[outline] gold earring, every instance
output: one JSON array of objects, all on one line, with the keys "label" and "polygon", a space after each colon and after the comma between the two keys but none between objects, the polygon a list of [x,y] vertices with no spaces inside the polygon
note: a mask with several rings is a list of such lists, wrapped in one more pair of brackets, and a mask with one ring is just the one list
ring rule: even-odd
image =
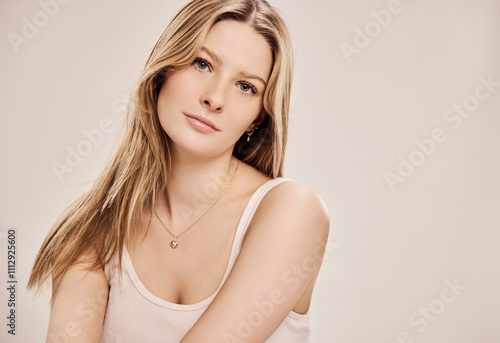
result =
[{"label": "gold earring", "polygon": [[247,133],[247,142],[251,141],[250,140],[250,137],[254,132],[255,129],[257,129],[257,127],[256,127],[249,132],[245,132]]}]

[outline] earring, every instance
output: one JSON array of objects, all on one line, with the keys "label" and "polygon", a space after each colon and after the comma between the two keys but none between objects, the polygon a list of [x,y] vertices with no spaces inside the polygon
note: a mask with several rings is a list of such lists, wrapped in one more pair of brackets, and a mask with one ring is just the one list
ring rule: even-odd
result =
[{"label": "earring", "polygon": [[247,134],[247,142],[251,141],[250,140],[250,136],[255,132],[253,131],[259,127],[255,127],[255,128],[250,131],[251,132],[246,132]]}]

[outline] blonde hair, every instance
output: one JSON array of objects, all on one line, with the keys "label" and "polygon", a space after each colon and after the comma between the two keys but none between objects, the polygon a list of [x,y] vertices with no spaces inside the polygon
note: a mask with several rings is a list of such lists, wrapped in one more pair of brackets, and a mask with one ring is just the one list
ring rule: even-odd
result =
[{"label": "blonde hair", "polygon": [[154,47],[147,61],[142,75],[133,93],[127,110],[129,119],[124,137],[113,156],[90,190],[68,206],[53,226],[42,245],[36,258],[28,284],[28,289],[35,288],[39,290],[51,277],[53,294],[57,292],[62,278],[70,266],[81,256],[90,250],[95,250],[96,259],[92,262],[94,268],[105,266],[114,256],[118,255],[120,264],[125,239],[133,233],[133,227],[143,219],[146,210],[153,208],[159,195],[166,190],[171,164],[171,157],[166,134],[160,124],[157,113],[157,97],[162,83],[172,70],[192,63],[197,56],[208,32],[215,23],[222,20],[233,20],[249,24],[266,39],[272,51],[273,65],[263,98],[264,121],[248,143],[243,135],[235,144],[233,155],[272,178],[282,176],[284,155],[287,138],[288,117],[293,65],[292,47],[286,25],[273,8],[264,0],[193,0],[183,7],[166,28]]}]

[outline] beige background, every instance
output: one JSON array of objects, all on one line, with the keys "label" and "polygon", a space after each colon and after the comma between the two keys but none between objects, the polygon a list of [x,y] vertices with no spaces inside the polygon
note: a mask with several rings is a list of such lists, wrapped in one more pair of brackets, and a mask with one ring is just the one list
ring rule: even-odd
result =
[{"label": "beige background", "polygon": [[[327,204],[332,220],[329,250],[315,290],[310,316],[314,343],[351,342],[499,343],[500,339],[500,230],[499,133],[500,85],[479,91],[483,100],[474,100],[480,77],[500,82],[500,0],[378,1],[307,1],[273,0],[291,26],[297,59],[285,175],[317,190]],[[61,209],[85,189],[101,169],[116,134],[107,127],[118,127],[127,97],[161,31],[184,2],[175,0],[121,1],[69,1],[44,18],[39,1],[0,0],[0,149],[1,157],[0,180],[0,318],[7,317],[6,236],[9,227],[18,228],[17,277],[18,281],[17,336],[6,335],[5,319],[0,320],[0,342],[43,342],[48,322],[47,297],[32,298],[24,289],[35,254]],[[79,147],[89,153],[58,177],[53,168],[54,163],[64,164],[68,150]],[[391,188],[384,173],[398,173],[398,165],[409,158],[418,165]],[[21,34],[26,21],[40,23],[38,31],[15,48],[8,36]],[[354,46],[359,30],[370,32],[369,43],[347,57],[340,47]],[[428,142],[435,130],[442,135],[428,156],[418,150],[415,140]],[[465,101],[473,113],[454,129],[458,114],[449,112]],[[373,13],[388,8],[393,11],[385,26],[376,24]],[[84,131],[101,130],[103,140],[87,145]],[[452,292],[449,285],[455,282],[461,286]],[[445,111],[453,122],[445,122]]]}]

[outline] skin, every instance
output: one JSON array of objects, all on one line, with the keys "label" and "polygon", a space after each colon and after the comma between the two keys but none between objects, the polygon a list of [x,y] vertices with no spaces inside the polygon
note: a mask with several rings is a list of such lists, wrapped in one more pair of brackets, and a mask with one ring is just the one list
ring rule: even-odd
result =
[{"label": "skin", "polygon": [[[158,103],[158,112],[161,125],[169,137],[172,150],[172,172],[168,182],[168,190],[154,208],[168,229],[178,236],[211,206],[223,189],[223,184],[195,209],[193,205],[196,195],[204,192],[208,184],[214,185],[213,173],[218,173],[228,179],[233,175],[237,162],[231,152],[239,137],[262,122],[262,98],[272,65],[272,55],[267,42],[248,24],[224,20],[214,25],[208,33],[198,60],[191,65],[174,71],[161,87]],[[324,253],[324,243],[328,240],[329,220],[325,205],[314,191],[295,182],[284,182],[268,192],[259,205],[245,234],[241,250],[231,272],[214,300],[181,342],[220,342],[229,335],[238,338],[237,342],[263,342],[273,333],[291,311],[303,314],[308,311],[314,286]],[[211,296],[219,286],[226,268],[237,224],[245,207],[255,190],[270,179],[247,164],[240,162],[231,186],[217,204],[194,226],[179,238],[179,247],[174,250],[169,247],[172,237],[154,215],[147,231],[149,215],[126,246],[135,269],[141,281],[152,294],[162,299],[179,304],[191,304],[199,302]],[[87,259],[83,259],[64,276],[60,289],[53,302],[49,327],[49,337],[66,330],[69,322],[74,320],[80,330],[79,334],[69,338],[68,342],[100,342],[106,302],[94,301],[93,306],[95,316],[82,319],[74,310],[88,299],[101,299],[107,296],[108,284],[102,269],[84,273]],[[238,317],[247,321],[249,314],[256,310],[254,301],[271,303],[272,313],[245,338],[237,336]],[[218,129],[214,132],[203,132],[189,124],[184,113],[195,114],[210,119]]]},{"label": "skin", "polygon": [[[223,21],[214,25],[207,36],[198,57],[191,66],[185,67],[171,74],[159,92],[158,111],[160,123],[169,137],[173,147],[174,158],[189,158],[197,162],[214,161],[222,156],[228,159],[235,143],[244,132],[253,128],[264,119],[263,115],[259,116],[266,82],[270,74],[272,65],[272,54],[267,42],[248,25],[231,21]],[[192,129],[183,113],[198,115],[211,120],[219,131],[207,134]],[[252,75],[256,78],[243,77],[242,73]],[[231,27],[237,28],[234,32]]]}]

